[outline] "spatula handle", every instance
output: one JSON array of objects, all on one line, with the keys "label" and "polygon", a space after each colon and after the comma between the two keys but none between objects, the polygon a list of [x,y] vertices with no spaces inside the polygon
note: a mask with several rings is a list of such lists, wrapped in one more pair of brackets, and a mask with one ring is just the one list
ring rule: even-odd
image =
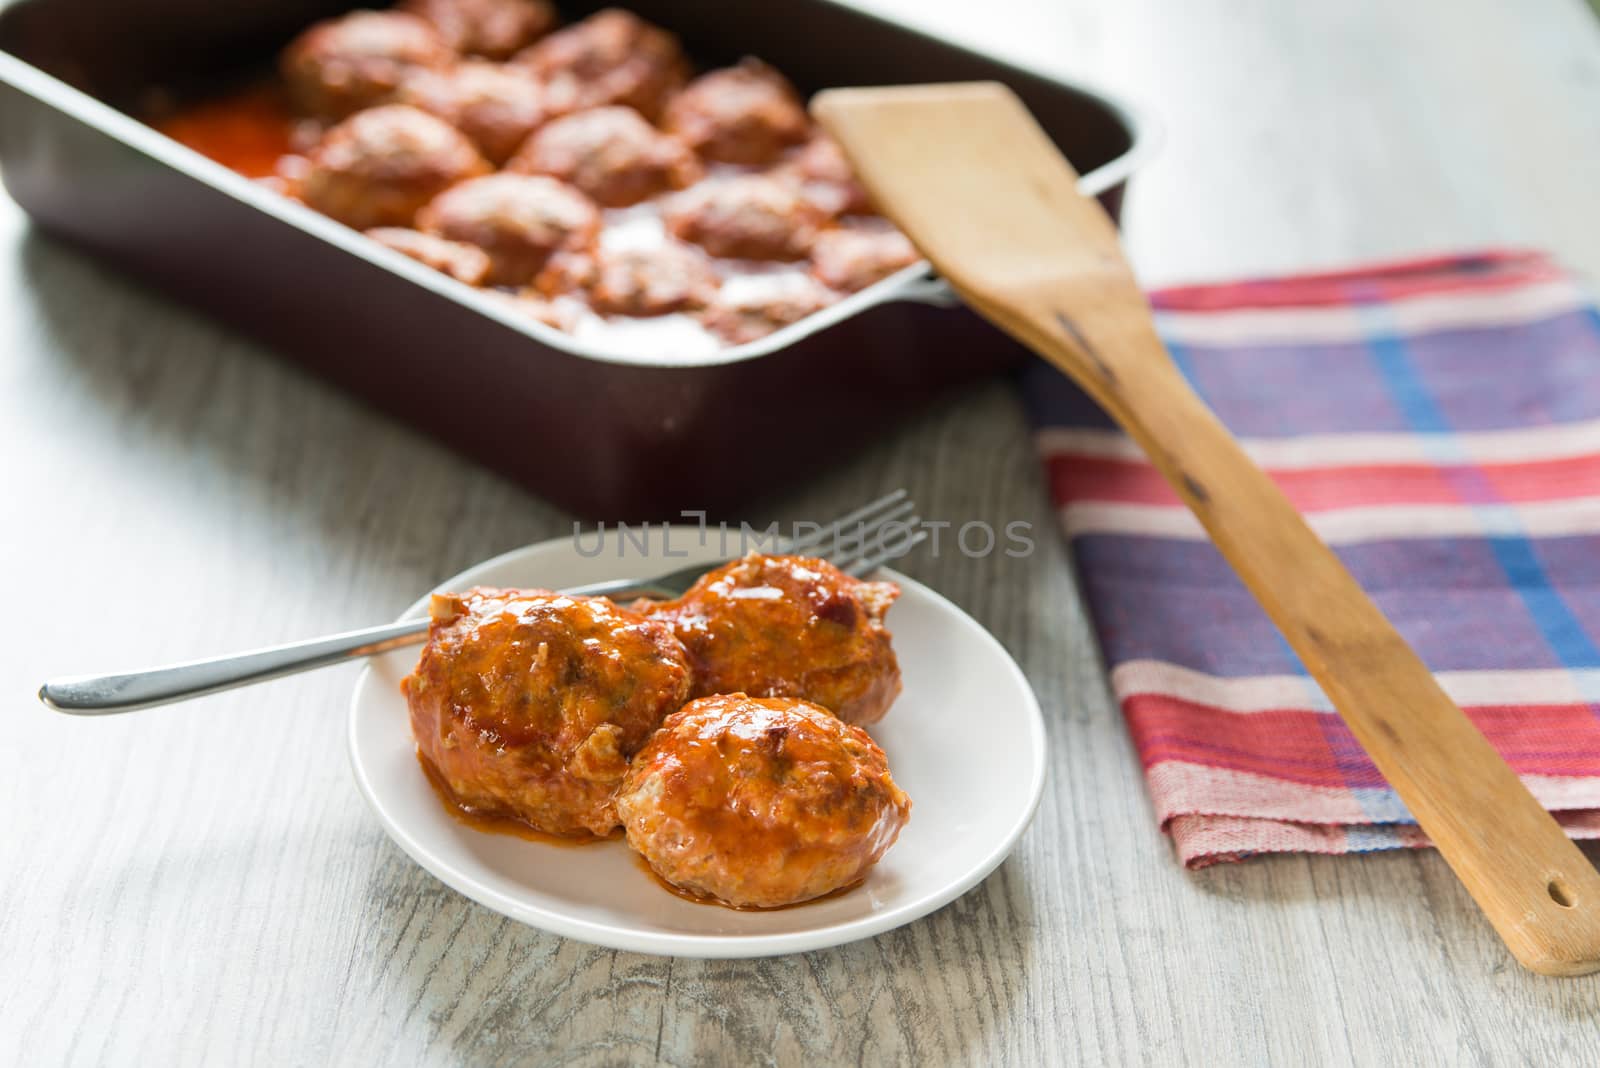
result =
[{"label": "spatula handle", "polygon": [[[1600,875],[1452,700],[1331,550],[1320,540],[1268,476],[1253,462],[1162,353],[1160,359],[1117,360],[1118,381],[1099,383],[1101,400],[1140,443],[1263,607],[1520,962],[1540,974],[1575,975],[1600,970]],[[1058,323],[1044,353],[1082,372],[1082,338]]]},{"label": "spatula handle", "polygon": [[868,192],[974,309],[1061,367],[1129,431],[1195,514],[1520,961],[1537,972],[1567,976],[1600,970],[1600,876],[1455,704],[1339,561],[1188,386],[1165,352],[1109,217],[1077,188],[1077,175],[1012,91],[994,82],[824,91],[812,100],[813,112],[844,148]]}]

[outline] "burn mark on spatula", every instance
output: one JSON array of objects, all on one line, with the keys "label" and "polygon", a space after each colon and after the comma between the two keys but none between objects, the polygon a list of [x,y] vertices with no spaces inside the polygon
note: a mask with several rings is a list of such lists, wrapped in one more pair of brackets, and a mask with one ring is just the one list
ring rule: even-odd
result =
[{"label": "burn mark on spatula", "polygon": [[1117,383],[1117,376],[1114,370],[1107,364],[1070,316],[1061,310],[1054,310],[1054,316],[1058,324],[1074,343],[1092,363],[1105,381],[1109,383]]},{"label": "burn mark on spatula", "polygon": [[1198,505],[1210,504],[1210,494],[1204,485],[1192,474],[1187,471],[1180,471],[1180,477],[1184,488],[1191,497]]}]

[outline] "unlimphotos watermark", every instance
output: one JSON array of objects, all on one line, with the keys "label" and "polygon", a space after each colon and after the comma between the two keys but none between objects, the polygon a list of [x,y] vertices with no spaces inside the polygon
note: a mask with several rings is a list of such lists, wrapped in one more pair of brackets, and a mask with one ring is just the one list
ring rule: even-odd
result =
[{"label": "unlimphotos watermark", "polygon": [[715,544],[718,557],[733,558],[752,553],[782,553],[799,544],[807,555],[837,557],[847,554],[881,553],[885,559],[897,559],[921,543],[934,558],[953,551],[975,560],[1001,553],[1014,559],[1031,556],[1035,548],[1032,523],[1019,520],[997,526],[984,520],[955,521],[932,519],[896,520],[871,524],[863,521],[852,524],[825,523],[797,520],[786,526],[775,520],[763,527],[744,522],[709,522],[705,510],[680,512],[691,528],[664,523],[600,523],[590,531],[573,522],[573,543],[578,555],[591,559],[611,552],[618,558],[684,558]]}]

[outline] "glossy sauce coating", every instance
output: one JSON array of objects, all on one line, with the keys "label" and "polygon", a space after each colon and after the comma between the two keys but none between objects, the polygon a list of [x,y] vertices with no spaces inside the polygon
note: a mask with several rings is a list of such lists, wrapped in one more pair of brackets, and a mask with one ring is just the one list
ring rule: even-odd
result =
[{"label": "glossy sauce coating", "polygon": [[754,696],[799,698],[825,707],[848,723],[871,723],[881,719],[902,689],[901,677],[884,616],[900,592],[893,583],[860,581],[818,558],[752,554],[706,574],[682,598],[646,608],[652,617],[670,622],[692,659],[695,697],[740,692]]},{"label": "glossy sauce coating", "polygon": [[687,892],[737,907],[772,908],[809,900],[859,882],[894,842],[909,817],[911,802],[891,778],[883,752],[864,731],[807,702],[780,698],[759,699],[736,693],[701,698],[672,714],[632,762],[615,801],[629,842],[661,878]]},{"label": "glossy sauce coating", "polygon": [[483,588],[434,598],[430,634],[415,670],[402,683],[419,752],[433,767],[454,803],[471,812],[514,819],[538,831],[560,835],[605,835],[618,824],[611,798],[631,759],[669,712],[679,707],[689,694],[687,655],[668,627],[603,600],[538,591]]}]

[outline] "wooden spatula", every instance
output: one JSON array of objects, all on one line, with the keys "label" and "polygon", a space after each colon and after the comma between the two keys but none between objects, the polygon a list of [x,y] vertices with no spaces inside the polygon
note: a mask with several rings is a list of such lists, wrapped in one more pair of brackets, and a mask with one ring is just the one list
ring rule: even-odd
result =
[{"label": "wooden spatula", "polygon": [[1600,876],[1465,716],[1338,560],[1187,384],[1162,348],[1147,305],[1120,250],[1115,227],[1097,204],[1077,191],[1077,175],[1013,94],[997,83],[831,90],[815,97],[812,112],[841,145],[876,202],[905,232],[971,307],[1061,368],[1122,425],[1168,480],[1263,607],[1521,963],[1539,974],[1574,975],[1600,970]]}]

